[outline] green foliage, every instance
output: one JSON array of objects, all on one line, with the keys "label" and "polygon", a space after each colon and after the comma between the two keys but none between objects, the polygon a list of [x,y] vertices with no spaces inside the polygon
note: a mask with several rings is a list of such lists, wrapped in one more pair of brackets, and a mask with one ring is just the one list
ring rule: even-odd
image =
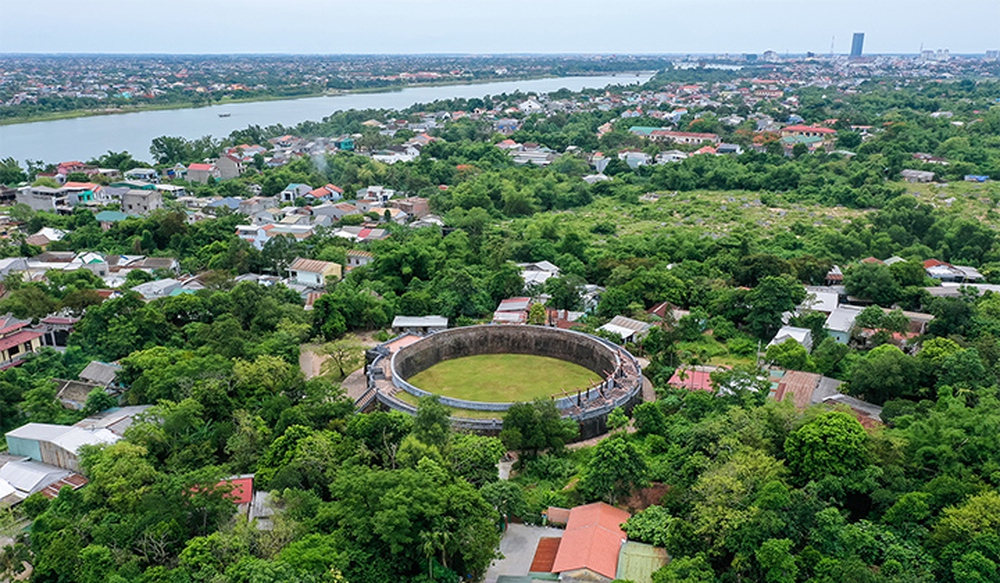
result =
[{"label": "green foliage", "polygon": [[580,484],[581,490],[591,499],[604,499],[613,505],[622,497],[627,497],[634,488],[643,484],[648,471],[645,461],[635,447],[627,440],[618,435],[602,441],[596,446]]},{"label": "green foliage", "polygon": [[508,449],[517,450],[528,457],[532,457],[545,450],[559,451],[570,440],[576,436],[578,429],[576,423],[562,418],[553,401],[546,399],[541,399],[531,403],[516,403],[508,409],[503,418],[503,429],[499,437]]},{"label": "green foliage", "polygon": [[832,412],[822,414],[790,434],[784,446],[790,469],[804,480],[817,479],[827,476],[844,476],[861,471],[868,464],[867,436],[862,426],[852,415],[840,412]]},{"label": "green foliage", "polygon": [[792,370],[811,371],[815,368],[807,350],[794,339],[788,339],[782,343],[770,346],[767,350],[766,355],[767,360],[780,367]]}]

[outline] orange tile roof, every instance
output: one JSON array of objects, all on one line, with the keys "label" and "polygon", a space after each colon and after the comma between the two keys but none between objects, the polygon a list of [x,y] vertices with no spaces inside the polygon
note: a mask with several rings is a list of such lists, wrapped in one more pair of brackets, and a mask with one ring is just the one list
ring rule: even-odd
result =
[{"label": "orange tile roof", "polygon": [[627,537],[619,526],[630,517],[629,513],[599,501],[598,503],[575,507],[570,512],[570,517],[553,565],[550,572],[557,573],[586,569],[612,579],[616,576],[618,558],[621,546]]}]

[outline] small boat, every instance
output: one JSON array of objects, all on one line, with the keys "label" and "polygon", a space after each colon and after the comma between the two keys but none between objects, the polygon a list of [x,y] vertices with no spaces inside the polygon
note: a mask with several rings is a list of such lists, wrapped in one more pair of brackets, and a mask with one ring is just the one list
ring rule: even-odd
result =
[{"label": "small boat", "polygon": [[221,118],[226,118],[231,116],[231,113],[220,113],[217,115]]}]

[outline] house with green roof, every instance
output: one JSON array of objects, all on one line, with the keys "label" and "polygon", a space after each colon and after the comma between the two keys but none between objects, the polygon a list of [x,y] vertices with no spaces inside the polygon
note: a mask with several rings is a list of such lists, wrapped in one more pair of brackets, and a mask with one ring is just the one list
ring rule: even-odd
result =
[{"label": "house with green roof", "polygon": [[95,214],[95,218],[103,231],[107,231],[116,223],[126,220],[130,216],[123,212],[111,210],[104,210]]}]

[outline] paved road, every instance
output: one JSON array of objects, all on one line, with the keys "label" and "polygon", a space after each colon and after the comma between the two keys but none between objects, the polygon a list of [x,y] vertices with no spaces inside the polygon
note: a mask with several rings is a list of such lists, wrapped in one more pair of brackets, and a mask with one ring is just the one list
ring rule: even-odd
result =
[{"label": "paved road", "polygon": [[494,561],[488,570],[485,577],[485,583],[495,583],[499,575],[527,575],[539,540],[543,537],[561,537],[564,530],[548,527],[542,527],[517,524],[511,524],[501,541],[500,550],[504,558]]}]

